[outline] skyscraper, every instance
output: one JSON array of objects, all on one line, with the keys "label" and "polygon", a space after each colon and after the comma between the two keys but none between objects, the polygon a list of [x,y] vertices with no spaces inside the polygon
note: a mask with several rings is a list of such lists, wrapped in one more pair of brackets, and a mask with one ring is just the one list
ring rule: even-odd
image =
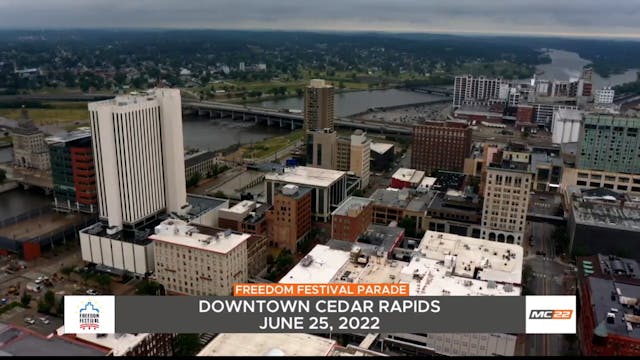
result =
[{"label": "skyscraper", "polygon": [[334,118],[334,88],[323,80],[319,79],[313,79],[307,87],[305,91],[304,118],[304,130],[307,131],[329,129],[334,130],[333,122]]},{"label": "skyscraper", "polygon": [[97,179],[99,214],[100,218],[108,222],[109,227],[117,229],[134,229],[154,219],[162,212],[177,212],[186,205],[186,196],[181,108],[181,97],[178,89],[154,89],[144,93],[118,96],[114,99],[90,103],[89,107],[92,133],[92,139]]}]

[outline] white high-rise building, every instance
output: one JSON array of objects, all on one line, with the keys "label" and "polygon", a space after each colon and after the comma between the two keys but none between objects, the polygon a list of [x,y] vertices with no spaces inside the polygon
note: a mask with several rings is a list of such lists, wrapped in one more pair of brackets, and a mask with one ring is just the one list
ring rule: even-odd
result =
[{"label": "white high-rise building", "polygon": [[610,87],[604,87],[604,88],[596,90],[594,99],[594,103],[597,104],[612,104],[614,99],[615,94],[615,90],[614,90]]},{"label": "white high-rise building", "polygon": [[89,104],[98,193],[99,212],[100,218],[107,221],[110,228],[121,230],[124,224],[134,228],[160,212],[178,212],[187,204],[186,195],[181,107],[181,98],[179,89],[155,89],[146,92],[120,96],[110,100],[95,102]]}]

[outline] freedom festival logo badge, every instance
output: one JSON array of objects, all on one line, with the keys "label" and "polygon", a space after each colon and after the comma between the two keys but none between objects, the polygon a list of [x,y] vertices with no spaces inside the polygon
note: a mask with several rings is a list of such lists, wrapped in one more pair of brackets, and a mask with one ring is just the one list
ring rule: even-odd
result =
[{"label": "freedom festival logo badge", "polygon": [[100,309],[96,306],[89,300],[79,311],[79,326],[81,330],[98,330],[100,327]]},{"label": "freedom festival logo badge", "polygon": [[115,296],[87,296],[67,295],[64,300],[65,312],[64,332],[69,334],[90,333],[96,334],[97,333],[110,334],[115,332]]}]

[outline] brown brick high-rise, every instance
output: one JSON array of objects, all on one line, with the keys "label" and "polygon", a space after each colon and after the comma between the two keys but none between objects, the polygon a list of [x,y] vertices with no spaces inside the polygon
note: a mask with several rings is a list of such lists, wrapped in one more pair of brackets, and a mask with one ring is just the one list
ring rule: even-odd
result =
[{"label": "brown brick high-rise", "polygon": [[469,155],[472,141],[472,129],[464,123],[427,121],[423,124],[414,126],[413,131],[413,140],[411,156],[411,166],[413,169],[420,170],[430,173],[436,170],[458,171],[462,171],[464,167],[464,159]]}]

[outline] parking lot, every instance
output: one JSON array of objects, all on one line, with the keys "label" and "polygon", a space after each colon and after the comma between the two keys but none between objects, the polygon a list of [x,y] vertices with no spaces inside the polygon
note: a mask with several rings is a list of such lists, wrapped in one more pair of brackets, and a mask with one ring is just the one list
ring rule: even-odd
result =
[{"label": "parking lot", "polygon": [[[67,268],[83,269],[85,265],[81,258],[79,246],[73,246],[62,251],[45,253],[42,258],[29,262],[19,261],[5,257],[0,260],[0,297],[5,304],[20,302],[22,294],[26,292],[31,295],[30,307],[26,309],[18,306],[0,315],[0,322],[10,323],[18,326],[27,328],[44,335],[50,334],[63,325],[63,320],[54,316],[37,313],[38,302],[49,289],[56,295],[56,304],[61,296],[86,294],[89,289],[100,293],[113,293],[119,295],[133,295],[140,280],[132,279],[125,284],[120,283],[116,277],[112,277],[109,291],[100,288],[87,278],[99,274],[94,271],[90,271],[84,276],[76,272],[64,274],[62,269]],[[30,318],[34,320],[33,324],[27,323],[24,318]],[[41,286],[39,291],[33,291],[36,284]],[[40,318],[45,317],[50,323],[46,324]],[[13,270],[8,270],[11,263]],[[14,290],[11,294],[12,286]]]}]

